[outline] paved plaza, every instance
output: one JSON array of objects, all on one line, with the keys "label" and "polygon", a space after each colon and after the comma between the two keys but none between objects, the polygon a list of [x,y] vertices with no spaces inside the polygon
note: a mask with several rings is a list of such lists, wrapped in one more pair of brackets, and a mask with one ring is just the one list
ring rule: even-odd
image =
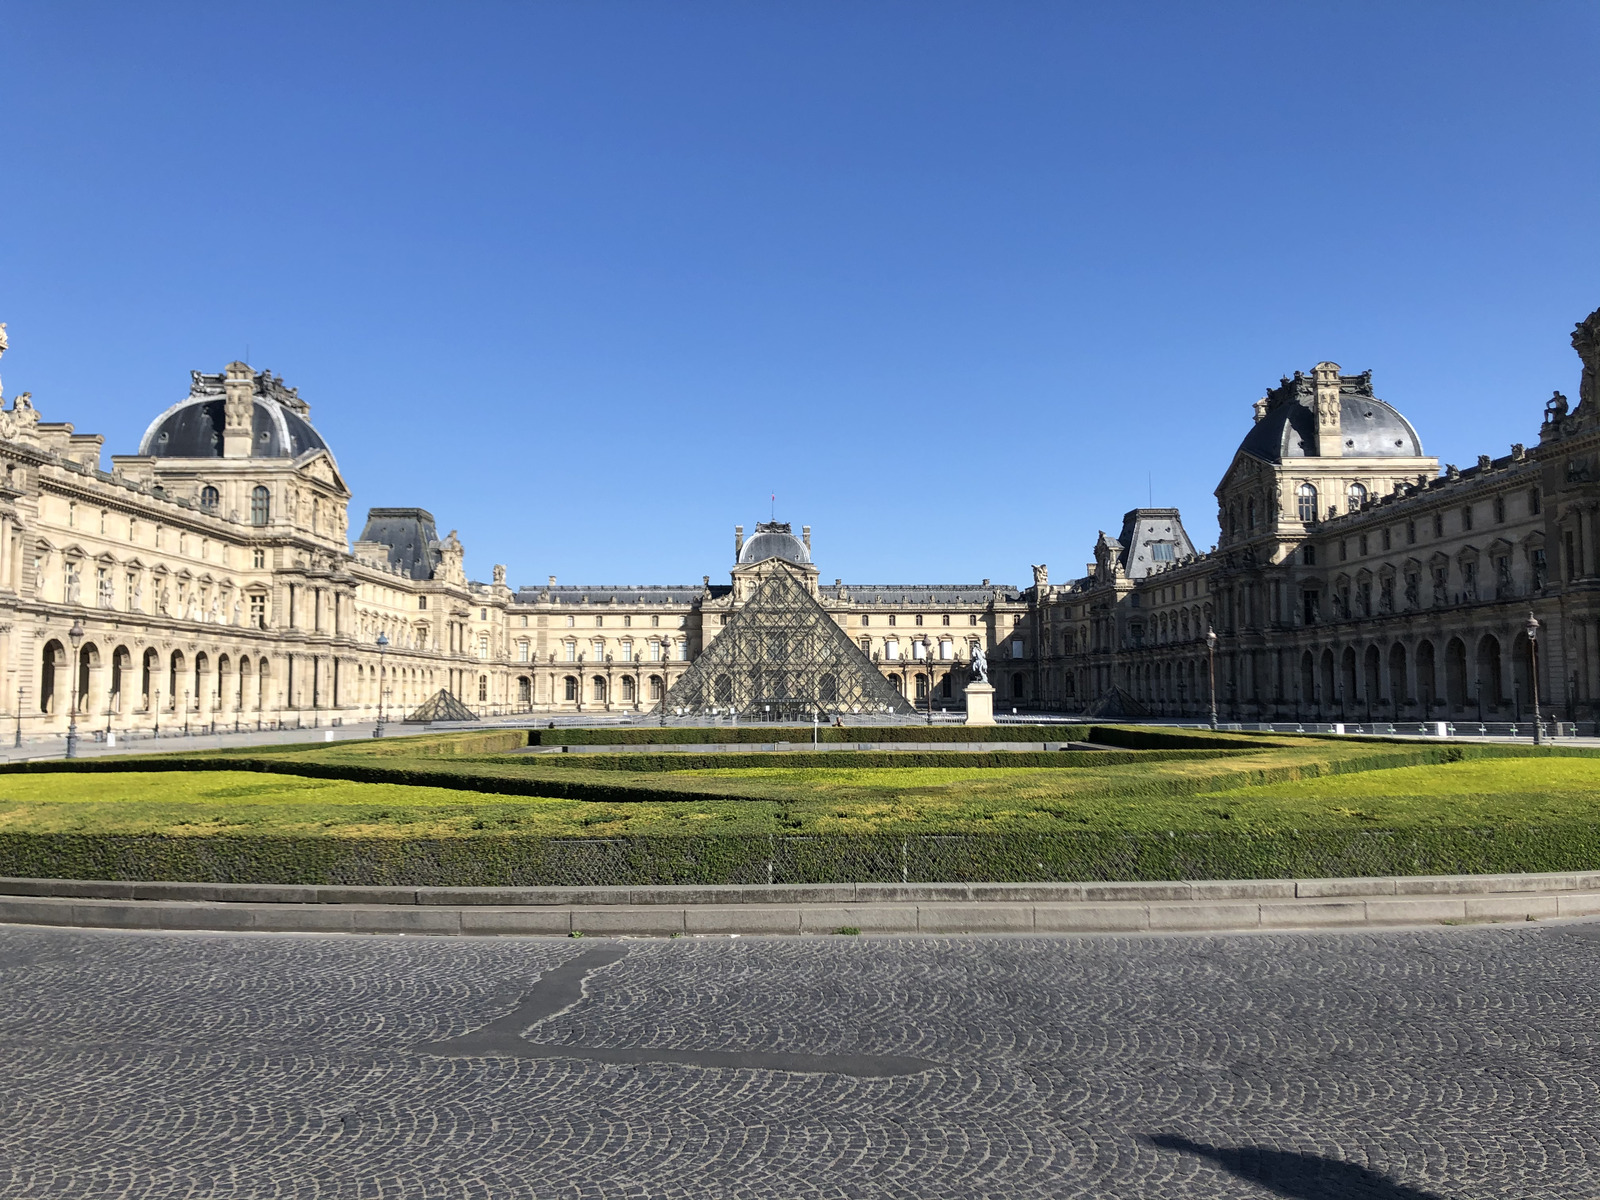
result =
[{"label": "paved plaza", "polygon": [[456,1197],[894,1197],[1293,1197],[1302,1200],[1600,1197],[1600,924],[1521,925],[1381,933],[1049,938],[553,940],[176,934],[0,927],[0,1197]]}]

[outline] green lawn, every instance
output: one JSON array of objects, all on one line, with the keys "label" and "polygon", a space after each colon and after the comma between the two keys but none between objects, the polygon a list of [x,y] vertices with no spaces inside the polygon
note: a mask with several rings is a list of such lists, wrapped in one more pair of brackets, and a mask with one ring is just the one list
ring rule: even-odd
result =
[{"label": "green lawn", "polygon": [[[618,802],[544,798],[451,788],[223,770],[10,774],[0,777],[0,833],[156,833],[172,836],[259,833],[345,837],[459,837],[487,833],[590,837],[723,833],[895,834],[916,832],[1285,830],[1600,821],[1600,758],[1492,758],[1335,774],[1318,773],[1358,766],[1376,752],[1370,744],[1315,742],[1219,760],[1169,761],[1102,769],[806,768],[770,767],[671,772],[654,778],[724,793],[727,799],[653,800],[646,789]],[[1260,784],[1261,776],[1288,772],[1312,777]],[[560,779],[591,774],[610,782],[615,775],[560,768]],[[484,760],[497,770],[519,769],[525,758],[507,768],[502,760]],[[471,758],[451,761],[451,769],[472,768]]]}]

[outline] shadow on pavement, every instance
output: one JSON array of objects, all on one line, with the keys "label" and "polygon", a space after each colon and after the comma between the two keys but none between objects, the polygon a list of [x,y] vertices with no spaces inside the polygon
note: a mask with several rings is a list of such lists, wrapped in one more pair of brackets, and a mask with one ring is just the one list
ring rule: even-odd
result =
[{"label": "shadow on pavement", "polygon": [[1282,1151],[1258,1147],[1224,1147],[1198,1143],[1176,1135],[1160,1134],[1147,1137],[1152,1145],[1209,1159],[1238,1178],[1256,1183],[1292,1200],[1446,1200],[1442,1196],[1397,1183],[1359,1165],[1309,1153]]}]

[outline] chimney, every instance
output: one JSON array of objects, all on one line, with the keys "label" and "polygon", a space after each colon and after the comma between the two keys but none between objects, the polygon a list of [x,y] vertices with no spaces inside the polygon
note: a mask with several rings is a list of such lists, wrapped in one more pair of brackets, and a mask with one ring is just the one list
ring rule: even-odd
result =
[{"label": "chimney", "polygon": [[548,576],[548,586],[553,589],[557,584],[557,576],[552,574]]},{"label": "chimney", "polygon": [[1342,434],[1341,409],[1339,394],[1339,365],[1334,363],[1323,362],[1316,365],[1313,373],[1318,436],[1317,454],[1322,457],[1342,457],[1344,439]]},{"label": "chimney", "polygon": [[812,547],[811,542],[811,527],[807,525],[802,526],[803,542],[809,558],[811,554]]},{"label": "chimney", "polygon": [[1257,423],[1264,418],[1268,409],[1269,402],[1267,397],[1263,397],[1255,402],[1253,406],[1254,419],[1254,423]]},{"label": "chimney", "polygon": [[223,456],[228,459],[250,457],[253,432],[253,408],[254,374],[246,363],[236,361],[228,364],[225,373],[225,419],[223,443]]},{"label": "chimney", "polygon": [[736,525],[735,530],[735,562],[738,562],[742,549],[744,538],[744,531],[742,525]]}]

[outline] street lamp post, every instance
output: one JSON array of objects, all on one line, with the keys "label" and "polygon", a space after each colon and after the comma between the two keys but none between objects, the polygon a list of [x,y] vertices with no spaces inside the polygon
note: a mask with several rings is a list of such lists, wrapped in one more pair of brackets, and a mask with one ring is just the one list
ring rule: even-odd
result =
[{"label": "street lamp post", "polygon": [[376,640],[376,644],[380,657],[379,704],[376,724],[373,733],[374,738],[384,737],[385,715],[384,699],[386,651],[391,643],[386,634],[381,631]]},{"label": "street lamp post", "polygon": [[1540,714],[1537,651],[1537,640],[1540,624],[1530,610],[1525,626],[1525,631],[1529,640],[1530,664],[1530,678],[1534,719],[1534,745],[1543,744],[1542,724]]},{"label": "street lamp post", "polygon": [[22,711],[24,699],[24,687],[19,685],[17,693],[16,728],[14,745],[18,748],[22,747]]},{"label": "street lamp post", "polygon": [[1214,629],[1208,628],[1205,638],[1208,656],[1209,699],[1210,703],[1210,728],[1215,731],[1218,725],[1218,714],[1216,698],[1215,669],[1215,651],[1218,638]]},{"label": "street lamp post", "polygon": [[71,703],[67,735],[65,757],[69,759],[77,758],[79,738],[76,721],[80,665],[79,660],[79,647],[85,632],[80,620],[75,620],[68,634],[72,647]]}]

